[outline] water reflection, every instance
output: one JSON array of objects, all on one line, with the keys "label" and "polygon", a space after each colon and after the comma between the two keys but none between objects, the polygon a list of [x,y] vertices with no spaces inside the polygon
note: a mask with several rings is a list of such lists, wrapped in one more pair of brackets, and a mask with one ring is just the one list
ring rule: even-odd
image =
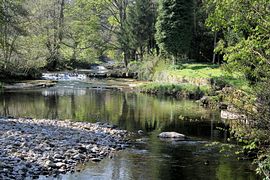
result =
[{"label": "water reflection", "polygon": [[108,122],[114,124],[131,131],[136,131],[140,129],[149,132],[156,130],[165,131],[177,130],[186,134],[198,137],[204,137],[219,138],[224,136],[215,127],[224,125],[219,122],[219,114],[216,112],[212,112],[201,107],[197,104],[191,101],[180,101],[170,98],[158,98],[141,94],[115,91],[96,90],[92,90],[84,88],[72,88],[64,86],[60,88],[53,88],[31,91],[23,91],[7,92],[0,94],[0,114],[3,116],[11,115],[21,117],[47,118],[54,119],[70,119],[93,122],[98,121]]},{"label": "water reflection", "polygon": [[[115,179],[119,180],[134,179],[161,180],[165,179],[169,180],[173,179],[190,180],[198,179],[213,180],[217,179],[222,180],[233,180],[256,179],[256,175],[252,171],[247,171],[248,165],[240,161],[236,161],[234,157],[226,158],[215,149],[205,147],[205,141],[182,142],[178,144],[171,144],[173,143],[159,141],[156,137],[152,136],[147,143],[143,145],[139,145],[134,149],[120,153],[118,156],[111,160],[105,160],[98,164],[89,163],[82,172],[73,174],[63,175],[62,179],[74,180],[77,179]],[[207,164],[204,162],[210,162]]]},{"label": "water reflection", "polygon": [[[47,118],[54,119],[70,119],[93,122],[98,121],[108,122],[117,125],[122,128],[135,132],[140,129],[147,133],[145,135],[146,142],[139,142],[132,148],[120,154],[115,158],[111,160],[107,159],[98,164],[89,163],[83,172],[63,176],[62,179],[120,179],[124,180],[129,179],[222,179],[226,180],[235,179],[256,179],[255,173],[248,170],[250,168],[248,162],[238,161],[233,157],[227,159],[214,148],[205,147],[205,144],[212,140],[216,140],[226,142],[228,132],[219,130],[219,127],[226,129],[226,125],[221,122],[219,116],[219,112],[208,110],[191,101],[179,101],[172,98],[160,97],[158,98],[141,94],[115,91],[95,90],[86,88],[79,84],[73,84],[63,84],[57,87],[39,90],[35,90],[7,92],[0,94],[0,115],[5,116],[10,115],[22,117]],[[163,131],[178,131],[191,137],[192,141],[176,142],[165,142],[158,140],[157,135]]]},{"label": "water reflection", "polygon": [[55,91],[50,90],[46,90],[42,91],[42,95],[45,96],[70,96],[72,95],[81,96],[86,94],[86,90],[84,89],[61,89],[57,90],[53,90]]}]

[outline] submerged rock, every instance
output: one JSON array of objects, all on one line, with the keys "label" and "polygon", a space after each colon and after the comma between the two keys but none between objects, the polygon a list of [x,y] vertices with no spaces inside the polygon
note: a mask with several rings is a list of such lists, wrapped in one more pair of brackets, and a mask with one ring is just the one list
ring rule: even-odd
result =
[{"label": "submerged rock", "polygon": [[183,134],[182,134],[175,132],[163,132],[159,134],[158,137],[161,138],[169,138],[180,139],[184,139],[187,137]]}]

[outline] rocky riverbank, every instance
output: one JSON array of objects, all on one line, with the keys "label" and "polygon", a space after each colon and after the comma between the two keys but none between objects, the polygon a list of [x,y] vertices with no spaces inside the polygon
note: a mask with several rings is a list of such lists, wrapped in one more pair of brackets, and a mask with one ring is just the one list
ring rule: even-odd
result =
[{"label": "rocky riverbank", "polygon": [[25,81],[10,83],[4,83],[3,88],[3,89],[8,90],[27,89],[40,88],[42,88],[51,87],[55,85],[56,85],[57,82],[56,81],[48,80],[27,80]]},{"label": "rocky riverbank", "polygon": [[0,123],[0,179],[23,179],[27,177],[31,178],[37,178],[41,175],[47,175],[51,176],[74,171],[77,164],[89,161],[99,161],[105,157],[112,156],[115,151],[123,149],[127,146],[125,139],[128,135],[127,131],[115,129],[115,127],[107,124],[97,123],[74,122],[67,120],[63,121],[40,119],[41,120],[20,118],[19,119],[1,118]]}]

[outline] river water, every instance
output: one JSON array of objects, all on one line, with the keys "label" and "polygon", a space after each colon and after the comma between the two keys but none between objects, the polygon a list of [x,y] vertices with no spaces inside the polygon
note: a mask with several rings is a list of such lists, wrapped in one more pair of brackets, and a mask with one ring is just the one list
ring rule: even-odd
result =
[{"label": "river water", "polygon": [[[219,112],[203,108],[193,101],[178,100],[168,97],[156,97],[138,93],[130,92],[123,92],[112,90],[105,90],[101,88],[91,89],[86,83],[76,82],[61,82],[57,86],[45,89],[25,90],[8,91],[0,94],[0,115],[4,116],[8,116],[59,119],[70,119],[80,121],[94,122],[99,121],[114,124],[124,129],[134,132],[140,130],[144,130],[144,135],[136,137],[136,143],[132,144],[130,148],[119,153],[112,159],[106,159],[98,163],[89,163],[80,167],[80,172],[64,175],[56,178],[59,179],[76,180],[81,179],[111,179],[115,180],[138,179],[167,179],[206,179],[235,180],[258,179],[252,168],[251,162],[247,161],[239,160],[229,151],[224,151],[220,153],[220,146],[208,146],[213,142],[218,142],[224,145],[228,137],[228,132],[223,130],[229,128],[221,121]],[[171,141],[165,142],[160,140],[157,136],[162,131],[176,131],[187,135],[191,139],[187,141]]]}]

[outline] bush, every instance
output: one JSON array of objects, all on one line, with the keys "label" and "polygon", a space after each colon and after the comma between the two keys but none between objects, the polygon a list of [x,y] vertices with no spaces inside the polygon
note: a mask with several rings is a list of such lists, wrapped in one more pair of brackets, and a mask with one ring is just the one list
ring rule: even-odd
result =
[{"label": "bush", "polygon": [[227,96],[227,101],[230,97],[231,101],[239,112],[245,115],[242,120],[230,124],[231,128],[231,132],[234,138],[236,138],[239,142],[243,144],[242,154],[243,153],[251,158],[255,158],[255,163],[258,164],[257,171],[258,173],[267,177],[270,175],[270,147],[269,149],[270,141],[270,91],[269,87],[270,81],[266,81],[259,84],[249,93],[245,93],[239,90],[234,91]]},{"label": "bush", "polygon": [[128,66],[129,73],[130,72],[138,75],[138,79],[143,80],[152,80],[153,76],[155,72],[156,65],[162,60],[157,56],[146,55],[143,62],[135,61],[130,62]]},{"label": "bush", "polygon": [[269,154],[270,154],[268,151],[267,155],[264,155],[262,156],[256,161],[258,165],[258,169],[257,167],[256,171],[259,175],[260,174],[264,175],[266,177],[263,179],[268,180],[270,180],[270,158]]}]

